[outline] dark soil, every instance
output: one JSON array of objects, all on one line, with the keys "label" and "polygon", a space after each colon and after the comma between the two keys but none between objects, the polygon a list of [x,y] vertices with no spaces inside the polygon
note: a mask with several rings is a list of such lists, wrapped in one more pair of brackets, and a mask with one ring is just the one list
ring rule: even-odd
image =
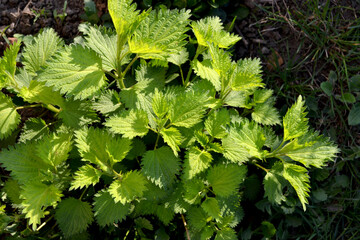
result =
[{"label": "dark soil", "polygon": [[[19,0],[0,0],[0,33],[5,33],[9,40],[13,40],[12,38],[15,33],[27,35],[34,35],[40,31],[40,29],[47,27],[54,28],[59,35],[65,39],[73,39],[78,33],[78,26],[81,21],[81,15],[84,11],[84,5],[83,0],[68,0],[65,11],[64,10],[64,4],[65,0],[31,0],[27,1]],[[0,53],[2,53],[6,46],[6,41],[2,38],[0,42]]]}]

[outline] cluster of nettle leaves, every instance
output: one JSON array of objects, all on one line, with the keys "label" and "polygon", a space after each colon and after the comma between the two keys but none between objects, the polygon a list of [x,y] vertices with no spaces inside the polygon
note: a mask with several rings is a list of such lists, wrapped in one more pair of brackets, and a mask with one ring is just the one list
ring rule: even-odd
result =
[{"label": "cluster of nettle leaves", "polygon": [[[109,9],[116,31],[100,27],[80,25],[84,36],[75,44],[65,45],[52,29],[46,29],[23,47],[21,61],[24,67],[16,68],[16,59],[22,43],[16,42],[6,50],[0,64],[0,88],[23,99],[24,106],[16,106],[9,94],[0,93],[0,140],[6,139],[19,127],[21,110],[31,108],[48,108],[53,117],[45,120],[40,117],[27,119],[18,137],[18,143],[0,151],[0,161],[11,177],[3,189],[7,196],[25,215],[34,230],[53,214],[65,238],[85,231],[94,220],[102,227],[130,218],[147,222],[146,215],[154,215],[165,225],[169,224],[177,213],[188,223],[188,233],[196,239],[208,239],[216,234],[216,239],[237,239],[234,229],[243,216],[241,205],[242,184],[247,174],[247,166],[252,164],[265,171],[264,185],[265,195],[272,204],[282,204],[291,193],[296,193],[305,211],[309,191],[309,176],[307,172],[310,167],[320,168],[335,156],[339,149],[324,137],[309,129],[302,97],[298,99],[281,120],[278,112],[274,107],[273,91],[265,89],[261,77],[260,60],[247,58],[234,63],[226,49],[241,39],[224,31],[219,18],[211,17],[190,23],[190,11],[167,10],[139,12],[130,0],[109,0]],[[193,60],[189,61],[187,33],[191,29],[197,39],[197,49]],[[276,125],[284,127],[282,137],[277,136],[271,127]],[[99,191],[93,196],[84,193],[95,185],[100,186]],[[187,75],[182,72],[182,65],[190,66]],[[71,197],[78,191],[82,192],[80,198]],[[73,159],[81,159],[81,165]]]}]

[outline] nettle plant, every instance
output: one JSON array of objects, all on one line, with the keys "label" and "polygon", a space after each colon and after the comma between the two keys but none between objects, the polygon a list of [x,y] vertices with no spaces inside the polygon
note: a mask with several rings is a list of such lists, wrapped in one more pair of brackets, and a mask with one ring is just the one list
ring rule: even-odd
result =
[{"label": "nettle plant", "polygon": [[[0,67],[0,87],[4,90],[0,94],[0,138],[4,143],[10,138],[16,139],[16,144],[5,145],[0,154],[0,163],[11,174],[3,184],[2,213],[6,204],[26,218],[34,232],[55,221],[65,238],[85,233],[90,224],[114,230],[122,227],[118,223],[124,220],[131,221],[137,237],[143,237],[156,227],[167,226],[180,219],[186,226],[172,230],[189,239],[237,239],[235,228],[244,216],[241,203],[248,166],[252,165],[264,172],[264,197],[274,205],[285,204],[288,198],[296,194],[305,211],[309,195],[309,167],[320,168],[335,157],[339,149],[326,138],[309,129],[303,100],[301,95],[282,119],[274,105],[273,91],[265,88],[261,76],[260,59],[245,59],[233,62],[227,49],[241,39],[224,31],[220,18],[210,17],[194,22],[189,21],[190,12],[185,10],[166,10],[138,12],[130,0],[110,0],[108,6],[116,30],[84,24],[79,26],[84,36],[67,46],[52,29],[46,29],[31,41],[27,42],[21,52],[21,67],[15,66],[21,42],[16,42],[5,51]],[[196,50],[189,54],[192,45],[188,40],[191,29],[196,39]],[[21,121],[21,115],[35,109],[38,116]],[[7,232],[5,223],[3,232]]]}]

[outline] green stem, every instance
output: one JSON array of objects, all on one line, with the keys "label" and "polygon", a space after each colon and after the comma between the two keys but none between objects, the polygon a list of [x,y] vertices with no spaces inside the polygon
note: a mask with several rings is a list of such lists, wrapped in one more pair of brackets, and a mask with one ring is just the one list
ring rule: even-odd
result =
[{"label": "green stem", "polygon": [[133,64],[139,57],[137,54],[128,65],[125,69],[123,73],[122,71],[121,77],[123,78],[126,74]]},{"label": "green stem", "polygon": [[109,75],[115,79],[117,79],[117,77],[114,73],[107,71],[104,72]]},{"label": "green stem", "polygon": [[109,84],[106,88],[107,89],[109,89],[113,84],[117,82],[117,78]]},{"label": "green stem", "polygon": [[123,179],[123,176],[117,172],[113,169],[113,173],[117,176],[115,177],[118,177],[120,181]]},{"label": "green stem", "polygon": [[158,132],[156,141],[154,146],[154,150],[156,150],[160,136],[160,132]]},{"label": "green stem", "polygon": [[122,50],[124,45],[126,42],[126,37],[124,38],[123,36],[119,35],[117,37],[117,50],[116,61],[117,59],[116,66],[116,70],[119,75],[121,72],[121,61],[123,57],[121,55]]},{"label": "green stem", "polygon": [[43,105],[39,103],[39,104],[25,105],[26,106],[17,107],[16,110],[17,110],[28,108],[36,107],[40,107]]},{"label": "green stem", "polygon": [[121,89],[125,89],[126,87],[123,80],[126,74],[134,63],[139,57],[137,54],[128,65],[122,73],[120,73],[120,75],[118,79],[119,81],[120,87]]},{"label": "green stem", "polygon": [[260,165],[256,163],[253,163],[253,164],[266,172],[269,172],[269,170]]},{"label": "green stem", "polygon": [[182,80],[183,87],[185,85],[185,81],[183,73],[181,66],[179,66],[181,76]]},{"label": "green stem", "polygon": [[87,190],[87,188],[85,188],[80,197],[79,200],[81,200]]},{"label": "green stem", "polygon": [[[196,60],[201,53],[205,50],[205,47],[198,45],[195,56],[194,57],[192,61],[192,62]],[[184,84],[185,88],[186,87],[188,86],[190,79],[190,78],[192,71],[191,64]]]},{"label": "green stem", "polygon": [[20,90],[19,86],[14,77],[7,71],[5,71],[5,73],[12,81],[17,90]]},{"label": "green stem", "polygon": [[58,113],[62,110],[60,109],[59,109],[50,104],[42,104],[42,106],[50,110],[51,111],[56,112],[54,113]]}]

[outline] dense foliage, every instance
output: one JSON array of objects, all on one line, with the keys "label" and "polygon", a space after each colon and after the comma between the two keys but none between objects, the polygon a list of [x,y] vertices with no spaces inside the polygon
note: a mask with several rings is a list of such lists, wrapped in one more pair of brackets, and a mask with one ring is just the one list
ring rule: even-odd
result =
[{"label": "dense foliage", "polygon": [[[13,208],[19,211],[34,231],[39,231],[54,218],[65,238],[86,234],[89,224],[96,224],[102,228],[121,228],[117,223],[130,219],[129,232],[132,225],[138,237],[173,234],[195,239],[237,239],[235,228],[243,218],[242,199],[251,186],[244,187],[248,169],[254,166],[264,172],[264,197],[273,205],[286,205],[296,195],[305,211],[310,189],[308,171],[310,167],[320,168],[333,159],[339,150],[327,139],[309,128],[303,100],[301,95],[282,118],[277,110],[272,90],[266,88],[262,82],[260,61],[256,59],[242,59],[235,63],[227,49],[241,39],[225,31],[219,18],[212,17],[190,22],[190,11],[176,10],[139,11],[130,0],[110,0],[107,4],[116,30],[84,24],[79,27],[85,37],[76,39],[75,43],[66,46],[52,29],[46,29],[31,41],[27,40],[21,52],[21,67],[15,66],[21,46],[20,40],[8,48],[1,60],[0,71],[0,88],[5,89],[0,95],[0,139],[5,142],[9,139],[16,139],[17,144],[7,146],[0,152],[0,163],[11,174],[3,189],[5,204],[2,208],[3,233],[10,233],[15,216],[6,216],[6,210]],[[36,108],[47,109],[40,115],[21,123],[21,112]],[[186,231],[169,227],[179,216]],[[187,38],[191,28],[196,40],[196,51]]]}]

